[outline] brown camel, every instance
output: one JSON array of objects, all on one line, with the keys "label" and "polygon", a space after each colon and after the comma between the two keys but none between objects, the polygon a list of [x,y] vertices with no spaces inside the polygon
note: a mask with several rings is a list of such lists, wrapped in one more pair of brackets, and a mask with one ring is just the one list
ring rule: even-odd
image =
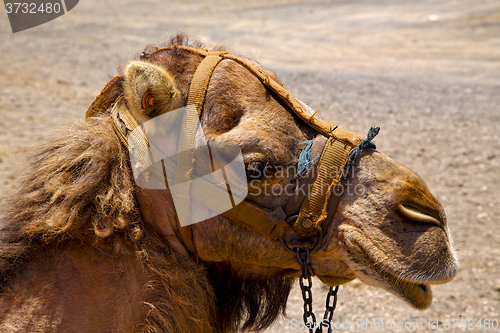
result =
[{"label": "brown camel", "polygon": [[[429,307],[432,300],[431,285],[449,282],[456,274],[458,265],[443,209],[418,175],[372,148],[363,149],[357,159],[353,160],[348,182],[352,191],[342,195],[334,211],[327,211],[331,221],[324,227],[322,241],[317,233],[305,236],[293,228],[283,228],[280,237],[267,236],[221,215],[183,227],[179,225],[169,189],[149,189],[138,186],[134,180],[128,149],[117,133],[109,113],[119,101],[139,123],[186,105],[191,80],[203,57],[179,47],[160,49],[148,47],[137,60],[125,67],[120,75],[111,80],[88,109],[86,120],[74,126],[38,150],[17,192],[5,203],[0,236],[0,332],[230,332],[265,329],[284,311],[290,289],[303,270],[295,255],[282,245],[302,249],[317,246],[310,258],[309,268],[325,285],[336,286],[357,278],[370,285],[382,288],[420,309]],[[211,143],[229,142],[240,146],[250,184],[247,200],[271,210],[286,206],[290,199],[290,194],[265,191],[272,185],[286,186],[301,177],[295,173],[284,176],[279,168],[295,167],[307,141],[319,133],[290,111],[290,107],[245,67],[233,60],[223,60],[216,67],[210,80],[200,120],[207,140]],[[201,47],[198,42],[190,42],[182,35],[175,35],[170,44]],[[274,74],[250,61],[261,72],[280,84]],[[312,117],[311,109],[302,106]]]}]

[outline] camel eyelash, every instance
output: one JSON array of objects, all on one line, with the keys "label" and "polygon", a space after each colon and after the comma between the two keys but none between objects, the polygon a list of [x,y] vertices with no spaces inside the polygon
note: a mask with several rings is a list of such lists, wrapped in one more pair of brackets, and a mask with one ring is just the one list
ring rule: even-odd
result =
[{"label": "camel eyelash", "polygon": [[248,162],[244,163],[246,172],[247,178],[249,181],[254,180],[258,180],[264,177],[272,177],[272,175],[276,172],[276,168],[272,165],[267,162],[259,161],[250,161],[252,162]]},{"label": "camel eyelash", "polygon": [[253,162],[249,162],[245,163],[245,167],[247,178],[252,179],[257,179],[261,178],[264,172],[265,166],[266,168],[266,163],[265,163],[261,161],[251,161]]}]

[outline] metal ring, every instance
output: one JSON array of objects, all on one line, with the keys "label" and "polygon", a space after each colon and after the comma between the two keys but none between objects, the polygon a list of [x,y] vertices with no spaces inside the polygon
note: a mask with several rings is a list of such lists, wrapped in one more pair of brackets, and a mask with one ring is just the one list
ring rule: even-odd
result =
[{"label": "metal ring", "polygon": [[[311,249],[309,249],[309,253],[313,253],[317,251],[321,245],[323,240],[323,233],[322,229],[318,229],[319,238],[317,242],[313,248]],[[296,251],[297,247],[293,249],[287,246],[283,238],[280,238],[281,243],[284,247],[284,248],[293,253],[296,254]]]},{"label": "metal ring", "polygon": [[286,218],[285,221],[288,224],[290,224],[290,222],[297,219],[298,217],[298,215],[297,214]]}]

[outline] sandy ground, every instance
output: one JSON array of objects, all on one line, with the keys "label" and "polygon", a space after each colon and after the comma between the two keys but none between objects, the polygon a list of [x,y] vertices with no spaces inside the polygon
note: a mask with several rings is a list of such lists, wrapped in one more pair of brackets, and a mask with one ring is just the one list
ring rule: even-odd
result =
[{"label": "sandy ground", "polygon": [[[429,331],[429,323],[439,321],[439,331],[471,331],[445,328],[446,320],[461,319],[479,321],[500,319],[500,233],[498,229],[500,206],[500,3],[495,0],[461,0],[419,1],[373,0],[293,1],[289,0],[249,1],[112,1],[82,0],[69,14],[36,28],[12,35],[5,11],[0,17],[0,197],[13,189],[13,182],[33,144],[39,142],[44,135],[83,117],[84,111],[103,86],[116,72],[115,68],[140,53],[145,45],[164,41],[177,30],[185,31],[212,45],[225,43],[233,52],[251,56],[277,73],[288,88],[314,109],[321,108],[323,116],[363,135],[371,125],[378,124],[382,129],[377,139],[378,149],[411,168],[422,176],[446,208],[450,227],[461,261],[461,271],[451,283],[434,287],[435,300],[429,311],[415,311],[390,294],[355,281],[341,287],[338,307],[334,319],[340,322],[370,321],[376,326],[371,330],[363,327],[334,330],[345,332],[391,331],[412,332]],[[302,301],[296,287],[291,296],[288,314],[265,333],[290,331],[301,332],[290,320],[301,321]],[[316,313],[322,317],[325,288],[315,279],[314,294]],[[375,329],[382,322],[394,324],[393,330]],[[396,329],[397,322],[407,325],[407,329]]]}]

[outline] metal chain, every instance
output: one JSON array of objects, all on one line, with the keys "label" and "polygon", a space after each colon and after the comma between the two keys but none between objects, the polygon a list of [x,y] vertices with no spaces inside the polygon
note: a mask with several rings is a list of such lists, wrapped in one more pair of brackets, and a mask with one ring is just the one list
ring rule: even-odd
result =
[{"label": "metal chain", "polygon": [[[323,331],[323,326],[328,327],[328,333],[332,333],[332,320],[335,308],[336,308],[338,295],[337,294],[339,286],[329,288],[326,299],[326,308],[323,320],[317,327],[317,323],[315,314],[313,313],[312,304],[312,279],[315,275],[312,269],[309,265],[310,259],[310,250],[307,248],[297,248],[296,249],[297,258],[301,266],[302,273],[299,279],[299,283],[301,290],[304,303],[304,307],[303,320],[310,333],[322,333]],[[306,278],[307,282],[307,285],[303,283]],[[315,332],[314,331],[315,326],[317,328]],[[311,321],[307,320],[311,317]],[[331,300],[333,295],[333,301]]]},{"label": "metal chain", "polygon": [[[310,259],[310,253],[308,248],[300,248],[296,248],[297,257],[302,269],[302,273],[299,279],[299,284],[302,292],[302,296],[304,303],[304,307],[303,320],[306,327],[309,327],[309,332],[314,333],[313,328],[316,327],[316,318],[312,308],[312,289],[311,291],[312,283],[312,276],[314,276],[314,272],[312,270],[309,265]],[[310,323],[307,319],[311,316],[312,320]],[[304,279],[307,279],[307,285],[304,284]]]},{"label": "metal chain", "polygon": [[[332,322],[334,311],[336,307],[337,303],[339,285],[334,287],[330,287],[326,298],[326,308],[323,319],[316,331],[316,333],[322,333],[323,331],[323,326],[326,326],[328,329],[327,333],[332,333]],[[331,306],[330,304],[331,298],[333,295],[333,302]]]}]

